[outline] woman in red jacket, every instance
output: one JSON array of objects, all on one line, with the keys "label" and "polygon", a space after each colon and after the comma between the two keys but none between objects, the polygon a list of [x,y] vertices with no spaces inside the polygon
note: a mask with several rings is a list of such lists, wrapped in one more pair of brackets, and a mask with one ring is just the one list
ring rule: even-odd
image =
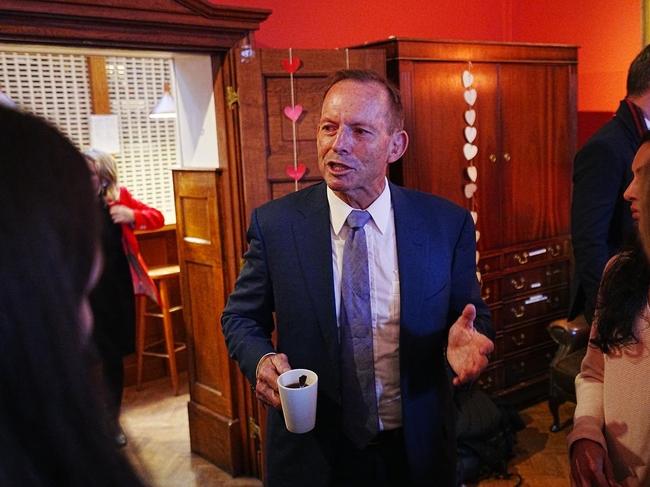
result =
[{"label": "woman in red jacket", "polygon": [[124,374],[122,357],[134,351],[135,333],[135,303],[134,294],[145,294],[157,301],[157,290],[147,273],[133,230],[150,230],[162,227],[165,219],[160,212],[135,199],[124,186],[119,186],[116,162],[109,154],[91,148],[83,153],[89,164],[102,209],[102,224],[101,240],[104,256],[104,269],[96,287],[89,297],[95,320],[94,338],[102,363],[103,375],[107,391],[107,406],[117,446],[126,445],[126,437],[119,424]]}]

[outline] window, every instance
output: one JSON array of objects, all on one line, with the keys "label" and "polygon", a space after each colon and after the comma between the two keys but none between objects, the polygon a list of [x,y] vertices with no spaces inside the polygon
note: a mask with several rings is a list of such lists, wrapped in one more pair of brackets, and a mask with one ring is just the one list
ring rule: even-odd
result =
[{"label": "window", "polygon": [[136,57],[115,57],[111,56],[106,58],[106,64],[111,112],[119,116],[119,126],[121,149],[120,153],[116,155],[121,181],[138,198],[163,212],[167,223],[175,222],[175,218],[171,166],[178,163],[176,119],[149,119],[149,112],[163,94],[164,84],[172,82],[173,64],[172,59]]},{"label": "window", "polygon": [[[119,117],[120,152],[114,155],[118,164],[120,180],[136,198],[160,210],[165,216],[166,223],[175,223],[175,218],[171,166],[180,163],[177,124],[176,119],[149,119],[148,113],[161,96],[166,82],[174,86],[172,56],[159,53],[148,53],[143,55],[115,56],[102,52],[106,63],[106,73],[111,111]],[[0,46],[0,89],[13,99],[20,108],[44,118],[53,124],[81,150],[90,146],[89,116],[92,112],[91,88],[88,74],[87,57],[91,53],[74,49],[45,46]]]},{"label": "window", "polygon": [[22,52],[15,50],[0,50],[0,89],[10,96],[21,108],[51,122],[73,142],[81,150],[88,147],[90,143],[88,121],[91,110],[90,92],[86,57],[72,54],[44,52]]}]

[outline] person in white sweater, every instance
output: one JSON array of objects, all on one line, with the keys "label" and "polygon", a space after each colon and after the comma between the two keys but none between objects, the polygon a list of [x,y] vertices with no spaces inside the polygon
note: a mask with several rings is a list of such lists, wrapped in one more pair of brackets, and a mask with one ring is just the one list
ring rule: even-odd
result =
[{"label": "person in white sweater", "polygon": [[650,177],[650,132],[643,137],[632,165],[633,179],[623,196],[631,203],[632,217],[640,226],[640,241],[612,258],[606,267],[600,287],[594,323],[592,327],[588,349],[576,381],[577,404],[574,420],[574,427],[568,438],[573,485],[581,486],[650,486],[650,309],[648,305],[648,294],[650,286],[650,263],[643,247],[650,249],[650,199],[646,196],[650,188],[650,182],[645,181]]}]

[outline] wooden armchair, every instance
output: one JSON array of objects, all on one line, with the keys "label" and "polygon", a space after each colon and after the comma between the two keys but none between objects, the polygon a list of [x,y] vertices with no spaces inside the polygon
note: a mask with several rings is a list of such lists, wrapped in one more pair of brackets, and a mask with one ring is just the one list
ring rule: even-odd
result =
[{"label": "wooden armchair", "polygon": [[576,402],[575,385],[575,377],[579,373],[582,360],[586,352],[590,327],[582,314],[573,320],[559,319],[550,323],[547,329],[553,340],[558,344],[558,348],[550,364],[549,397],[549,408],[553,418],[553,423],[550,429],[553,433],[562,430],[559,417],[559,406],[569,400]]}]

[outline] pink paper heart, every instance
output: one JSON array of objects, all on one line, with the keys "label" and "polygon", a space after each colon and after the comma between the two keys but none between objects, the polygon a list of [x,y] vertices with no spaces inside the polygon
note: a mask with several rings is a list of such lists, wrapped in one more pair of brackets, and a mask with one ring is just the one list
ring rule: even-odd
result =
[{"label": "pink paper heart", "polygon": [[468,199],[472,198],[474,194],[477,190],[478,188],[476,184],[474,183],[469,183],[464,186],[464,194],[467,199]]},{"label": "pink paper heart", "polygon": [[306,171],[306,166],[302,163],[298,163],[296,167],[292,165],[287,165],[285,169],[286,174],[295,181],[300,180],[304,175]]},{"label": "pink paper heart", "polygon": [[292,107],[290,106],[285,106],[283,111],[284,111],[285,116],[294,122],[296,122],[300,117],[303,111],[303,109],[302,105],[298,104]]},{"label": "pink paper heart", "polygon": [[476,119],[476,112],[474,109],[470,109],[466,111],[465,110],[464,116],[466,123],[472,127]]},{"label": "pink paper heart", "polygon": [[281,60],[282,68],[288,73],[294,73],[300,68],[301,64],[301,59],[295,56],[293,56],[291,61],[288,59],[283,59]]}]

